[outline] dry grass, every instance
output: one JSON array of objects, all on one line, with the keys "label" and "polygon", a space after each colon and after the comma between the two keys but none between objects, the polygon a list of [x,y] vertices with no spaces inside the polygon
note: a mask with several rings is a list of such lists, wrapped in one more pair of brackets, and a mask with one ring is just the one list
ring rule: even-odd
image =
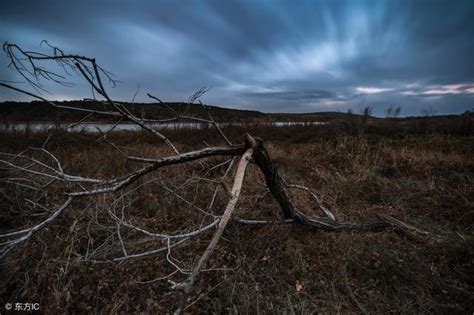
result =
[{"label": "dry grass", "polygon": [[[210,258],[209,267],[228,269],[202,273],[187,311],[194,313],[424,313],[472,313],[474,309],[474,245],[472,241],[474,218],[473,202],[474,190],[474,136],[455,133],[412,133],[368,132],[364,133],[332,132],[321,126],[283,129],[258,127],[252,133],[263,137],[270,152],[289,182],[304,184],[313,188],[340,219],[354,220],[372,217],[378,213],[390,214],[408,223],[442,234],[462,233],[468,241],[442,244],[423,239],[412,240],[390,231],[375,233],[329,233],[313,231],[292,225],[246,226],[230,223],[217,250]],[[160,277],[172,271],[161,256],[132,260],[121,263],[95,263],[82,261],[90,239],[85,232],[92,219],[107,225],[105,210],[112,199],[106,196],[78,202],[54,223],[17,249],[1,263],[3,277],[0,292],[2,302],[39,302],[43,311],[49,313],[61,312],[128,313],[133,312],[166,313],[173,309],[177,294],[169,289],[165,280],[145,284],[138,282]],[[67,171],[100,177],[126,173],[136,166],[121,158],[105,144],[96,142],[86,135],[71,135],[59,132],[49,148],[65,162]],[[165,230],[181,229],[196,222],[188,208],[164,195],[158,186],[152,185],[135,194],[127,215],[151,229],[159,227]],[[257,184],[262,176],[252,167],[246,179],[246,188],[236,214],[248,218],[278,218],[280,214],[276,204],[268,197],[258,203],[263,188]],[[21,201],[24,190],[3,186],[8,195],[2,197],[1,230],[8,230],[31,222]],[[131,152],[151,156],[166,155],[166,149],[139,133],[113,134],[111,139]],[[0,150],[17,152],[29,145],[40,145],[46,134],[2,134]],[[204,130],[200,132],[183,130],[171,135],[183,150],[198,146],[212,131]],[[204,250],[211,236],[207,235],[189,243],[176,256],[188,266]],[[183,167],[173,167],[152,176],[182,180],[199,168],[199,163]],[[115,245],[107,231],[96,228],[91,231],[95,249],[101,244]],[[129,243],[132,249],[156,246],[152,241],[140,242],[133,238]],[[299,192],[292,197],[310,213],[310,202]],[[242,129],[227,130],[233,139],[240,137]],[[197,195],[203,199],[210,197],[204,188]],[[110,249],[106,256],[121,254],[115,249]],[[303,284],[303,290],[296,290],[296,284]],[[182,191],[192,197],[194,191]],[[54,203],[54,195],[47,200]]]}]

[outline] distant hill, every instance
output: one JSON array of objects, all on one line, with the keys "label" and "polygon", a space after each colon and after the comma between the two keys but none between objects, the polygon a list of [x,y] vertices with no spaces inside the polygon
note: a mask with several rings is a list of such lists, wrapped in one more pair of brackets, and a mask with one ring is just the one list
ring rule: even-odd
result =
[{"label": "distant hill", "polygon": [[[272,113],[265,113],[258,111],[250,110],[232,109],[216,106],[208,105],[204,106],[197,104],[190,105],[185,103],[167,103],[174,111],[191,116],[202,117],[208,117],[208,110],[217,122],[223,122],[294,121],[329,121],[346,117],[350,114],[338,112],[323,112],[298,114]],[[0,119],[6,122],[25,122],[38,121],[61,122],[70,122],[77,121],[84,117],[86,113],[68,109],[56,108],[45,102],[40,101],[24,102],[18,102],[8,101],[6,102],[0,102]],[[173,117],[172,112],[161,104],[155,103],[122,103],[133,113],[139,117],[145,117],[149,119],[163,119]],[[85,100],[81,101],[66,101],[56,102],[57,105],[72,107],[79,107],[97,110],[111,110],[110,106],[93,100]],[[114,117],[96,114],[94,114],[87,120],[92,121],[113,121]]]}]

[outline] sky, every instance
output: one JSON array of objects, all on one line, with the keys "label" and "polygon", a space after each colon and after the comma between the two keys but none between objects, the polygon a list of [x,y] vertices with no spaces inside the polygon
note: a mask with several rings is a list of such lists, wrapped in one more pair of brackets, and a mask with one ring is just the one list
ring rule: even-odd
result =
[{"label": "sky", "polygon": [[[375,115],[384,116],[388,107],[400,106],[402,115],[418,115],[428,111],[434,114],[457,114],[474,108],[474,1],[450,0],[383,0],[361,1],[356,0],[296,1],[231,0],[135,1],[80,1],[9,1],[0,11],[0,41],[14,43],[28,50],[48,52],[48,48],[39,44],[43,39],[69,53],[76,53],[96,58],[97,62],[124,82],[108,91],[115,100],[130,101],[138,90],[135,101],[148,102],[147,92],[167,101],[184,101],[203,86],[213,86],[201,99],[208,104],[269,112],[282,112],[351,111],[358,112],[370,105]],[[78,77],[68,77],[75,87],[65,87],[44,83],[51,94],[42,95],[51,100],[83,99],[91,96],[90,88]],[[0,80],[21,81],[17,74],[8,68],[7,56],[0,51]],[[0,89],[0,101],[30,99],[25,96],[6,89]],[[24,82],[17,87],[29,88]]]}]

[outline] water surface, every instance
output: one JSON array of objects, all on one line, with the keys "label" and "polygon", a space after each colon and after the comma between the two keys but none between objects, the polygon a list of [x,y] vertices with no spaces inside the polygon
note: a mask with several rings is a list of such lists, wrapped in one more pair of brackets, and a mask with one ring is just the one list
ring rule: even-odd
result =
[{"label": "water surface", "polygon": [[[55,129],[63,129],[72,132],[84,132],[97,133],[108,132],[113,129],[113,131],[137,131],[141,129],[141,127],[132,123],[122,123],[118,124],[94,122],[95,123],[68,124],[62,123],[58,124],[45,122],[35,122],[31,123],[22,123],[0,124],[0,128],[3,130],[16,131],[21,131],[42,132]],[[212,125],[207,123],[185,122],[177,122],[175,123],[158,123],[148,124],[146,125],[158,130],[194,129],[198,130],[212,127]],[[261,123],[223,123],[217,124],[222,127],[229,126],[251,126],[264,125],[280,127],[295,126],[305,126],[325,124],[325,122],[300,122],[292,121],[288,122],[278,121],[277,122]]]}]

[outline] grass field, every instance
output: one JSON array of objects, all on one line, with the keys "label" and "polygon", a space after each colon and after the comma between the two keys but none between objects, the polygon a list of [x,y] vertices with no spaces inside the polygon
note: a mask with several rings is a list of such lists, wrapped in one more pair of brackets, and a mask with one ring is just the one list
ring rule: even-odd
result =
[{"label": "grass field", "polygon": [[[460,117],[449,120],[423,119],[398,122],[394,120],[361,125],[359,121],[346,121],[331,125],[285,127],[255,126],[253,131],[231,126],[224,131],[237,143],[245,131],[263,138],[267,148],[288,182],[303,184],[312,188],[339,219],[353,221],[371,218],[378,214],[388,214],[405,222],[440,235],[447,235],[453,240],[440,242],[428,237],[409,237],[390,231],[373,233],[359,232],[332,233],[312,230],[292,224],[274,224],[251,226],[231,222],[208,264],[209,271],[201,273],[186,313],[273,313],[296,314],[321,313],[411,313],[457,313],[472,314],[474,310],[474,136],[471,118]],[[92,247],[100,257],[120,256],[120,248],[108,228],[107,210],[112,199],[106,195],[77,201],[53,223],[16,249],[1,261],[2,280],[0,294],[2,302],[38,302],[43,313],[123,313],[140,312],[160,314],[172,311],[178,297],[165,280],[155,280],[173,271],[163,255],[128,260],[120,263],[84,261],[84,256]],[[57,130],[47,146],[64,164],[65,169],[73,174],[83,174],[101,178],[123,174],[138,167],[124,158],[107,143],[96,141],[97,135],[71,134]],[[161,184],[153,184],[133,192],[125,209],[128,218],[154,231],[183,230],[186,226],[198,223],[190,208],[165,194]],[[259,183],[263,179],[255,167],[251,167],[245,181],[245,188],[236,213],[239,217],[275,220],[281,218],[280,210],[271,197],[261,198],[265,191]],[[29,194],[27,190],[2,183],[0,229],[6,231],[29,225],[43,215],[33,216],[31,208],[22,199]],[[108,139],[125,151],[144,156],[161,156],[171,154],[162,144],[142,132],[128,133],[111,133]],[[19,152],[29,146],[41,146],[48,135],[24,132],[4,133],[0,137],[0,151]],[[169,135],[182,151],[203,147],[202,141],[218,143],[214,131],[177,130]],[[201,165],[197,162],[185,166],[171,167],[148,176],[146,180],[156,179],[158,183],[175,185],[200,172]],[[211,232],[187,243],[174,257],[189,268],[206,247],[211,237]],[[156,246],[156,242],[131,235],[126,244],[131,252]],[[47,204],[58,204],[64,187],[53,185],[42,201]],[[303,195],[295,193],[292,198],[310,214],[319,215]],[[183,189],[185,196],[197,195],[197,205],[210,198],[209,190],[204,187],[198,192]],[[216,212],[222,212],[226,197],[221,195]],[[144,180],[127,189],[135,189]]]}]

